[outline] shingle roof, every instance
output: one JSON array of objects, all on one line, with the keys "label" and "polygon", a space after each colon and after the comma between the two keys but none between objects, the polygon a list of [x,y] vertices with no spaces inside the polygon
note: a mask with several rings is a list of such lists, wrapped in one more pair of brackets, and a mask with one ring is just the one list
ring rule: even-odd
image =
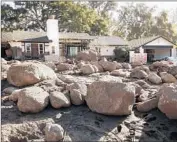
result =
[{"label": "shingle roof", "polygon": [[[1,40],[2,42],[13,41],[22,41],[32,39],[36,41],[38,40],[36,39],[40,39],[40,40],[47,36],[47,33],[45,32],[41,32],[25,31],[14,31],[12,32],[2,32]],[[93,39],[93,37],[86,33],[61,33],[60,31],[59,35],[59,39]]]},{"label": "shingle roof", "polygon": [[160,37],[161,36],[151,36],[153,37],[149,37],[137,39],[132,40],[128,42],[129,44],[129,48],[132,49],[138,48],[145,44],[154,40]]},{"label": "shingle roof", "polygon": [[52,40],[48,40],[50,39],[46,36],[42,36],[42,37],[35,38],[25,39],[20,41],[29,42],[39,42],[43,43],[52,42]]},{"label": "shingle roof", "polygon": [[118,46],[124,45],[122,46],[127,45],[128,45],[128,42],[121,38],[116,36],[97,36],[99,37],[95,37],[97,38],[91,42],[90,45],[91,46],[117,46],[120,45]]}]

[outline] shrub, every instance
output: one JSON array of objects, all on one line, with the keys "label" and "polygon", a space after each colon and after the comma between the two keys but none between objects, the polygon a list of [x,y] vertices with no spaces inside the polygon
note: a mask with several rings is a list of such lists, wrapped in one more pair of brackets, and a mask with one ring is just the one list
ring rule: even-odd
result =
[{"label": "shrub", "polygon": [[129,61],[129,49],[126,47],[119,47],[115,49],[114,48],[114,52],[115,56],[114,55],[115,60],[119,61],[120,62],[125,62]]}]

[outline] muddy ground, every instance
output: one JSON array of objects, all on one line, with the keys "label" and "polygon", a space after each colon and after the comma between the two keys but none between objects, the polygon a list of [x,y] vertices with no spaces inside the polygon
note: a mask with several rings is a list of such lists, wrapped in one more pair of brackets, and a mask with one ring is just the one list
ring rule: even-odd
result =
[{"label": "muddy ground", "polygon": [[[44,128],[46,123],[51,121],[61,125],[65,131],[65,136],[63,141],[128,141],[135,141],[146,142],[153,141],[158,142],[177,141],[177,120],[170,120],[161,112],[157,109],[153,110],[148,113],[138,113],[134,107],[132,114],[128,116],[107,116],[92,112],[86,105],[76,106],[72,105],[72,106],[68,108],[54,109],[50,105],[43,111],[39,113],[35,114],[26,114],[19,111],[15,103],[7,101],[9,102],[2,102],[1,111],[2,141],[5,141],[8,137],[11,142],[37,142],[44,141]],[[6,81],[2,81],[2,86],[1,90],[2,90],[10,85]]]}]

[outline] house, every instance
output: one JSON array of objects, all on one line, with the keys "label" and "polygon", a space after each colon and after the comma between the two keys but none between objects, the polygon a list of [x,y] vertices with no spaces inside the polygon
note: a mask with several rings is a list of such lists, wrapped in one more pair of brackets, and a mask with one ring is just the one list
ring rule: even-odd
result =
[{"label": "house", "polygon": [[137,52],[143,53],[147,53],[147,60],[150,61],[154,60],[158,60],[162,59],[166,57],[177,57],[177,53],[176,46],[173,42],[169,41],[168,39],[162,36],[154,36],[152,37],[142,38],[129,41],[129,46],[130,50]]},{"label": "house", "polygon": [[109,56],[113,56],[114,54],[114,49],[118,47],[122,47],[123,48],[127,46],[128,48],[128,42],[121,38],[116,36],[98,36],[96,37],[95,38],[95,39],[91,41],[89,45],[90,49],[93,49],[99,52],[101,56],[105,56],[105,57]]},{"label": "house", "polygon": [[9,55],[6,54],[10,52],[8,51],[12,51],[12,52],[11,56],[16,59],[26,59],[30,58],[35,59],[43,58],[45,56],[49,56],[49,54],[51,58],[55,58],[57,61],[60,56],[68,56],[66,57],[74,56],[80,51],[87,49],[91,39],[93,41],[93,37],[86,33],[59,33],[58,30],[58,21],[52,18],[47,20],[47,32],[43,32],[23,31],[3,32],[2,31],[1,40],[1,48],[2,52],[1,57],[6,57],[11,55],[7,54]]}]

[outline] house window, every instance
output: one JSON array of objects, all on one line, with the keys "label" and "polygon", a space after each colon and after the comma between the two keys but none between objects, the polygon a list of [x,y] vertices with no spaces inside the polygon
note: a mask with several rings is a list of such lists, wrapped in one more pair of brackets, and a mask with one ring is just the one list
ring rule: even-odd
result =
[{"label": "house window", "polygon": [[44,54],[44,44],[39,44],[39,54]]},{"label": "house window", "polygon": [[26,53],[31,53],[31,43],[26,43],[25,45]]},{"label": "house window", "polygon": [[52,46],[52,54],[55,54],[55,46]]}]

